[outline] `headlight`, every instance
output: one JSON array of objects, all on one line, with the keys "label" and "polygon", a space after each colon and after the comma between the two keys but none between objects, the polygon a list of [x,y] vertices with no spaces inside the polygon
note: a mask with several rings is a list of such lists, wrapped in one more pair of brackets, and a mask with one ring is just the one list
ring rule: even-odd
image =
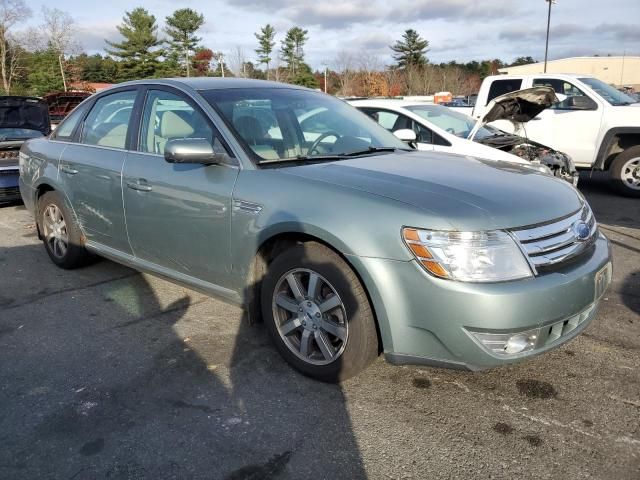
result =
[{"label": "headlight", "polygon": [[408,228],[404,228],[402,233],[406,244],[424,268],[431,274],[437,277],[459,281],[478,282],[498,282],[532,277],[533,273],[527,261],[512,237],[503,231],[469,232],[441,231]]},{"label": "headlight", "polygon": [[550,168],[546,165],[539,163],[533,163],[529,165],[530,168],[539,172],[545,174],[552,176],[553,176],[553,173]]}]

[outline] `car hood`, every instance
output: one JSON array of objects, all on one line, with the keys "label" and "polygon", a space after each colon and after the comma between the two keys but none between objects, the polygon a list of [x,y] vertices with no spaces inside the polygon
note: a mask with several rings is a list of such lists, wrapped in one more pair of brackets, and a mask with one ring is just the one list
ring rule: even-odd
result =
[{"label": "car hood", "polygon": [[[5,96],[0,96],[0,129],[22,129],[35,130],[40,132],[44,135],[48,135],[51,130],[47,104],[43,101],[37,98],[31,97]],[[0,130],[0,137],[4,134]]]},{"label": "car hood", "polygon": [[526,123],[536,116],[545,109],[549,107],[558,100],[552,87],[541,86],[520,90],[505,94],[494,99],[489,106],[487,112],[481,120],[484,123],[488,123],[498,120],[509,120],[513,122]]},{"label": "car hood", "polygon": [[376,155],[335,162],[283,168],[281,172],[312,180],[326,182],[388,198],[422,210],[428,218],[424,226],[436,229],[475,230],[504,229],[547,222],[573,213],[581,207],[582,201],[578,192],[568,183],[537,172],[527,167],[512,163],[451,154],[415,151]]}]

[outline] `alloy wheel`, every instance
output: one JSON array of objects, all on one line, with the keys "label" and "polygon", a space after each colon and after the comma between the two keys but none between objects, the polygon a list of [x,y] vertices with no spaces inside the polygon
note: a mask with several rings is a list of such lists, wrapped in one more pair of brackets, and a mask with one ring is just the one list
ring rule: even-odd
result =
[{"label": "alloy wheel", "polygon": [[343,354],[348,338],[348,327],[346,311],[343,302],[335,288],[323,277],[313,270],[300,268],[291,270],[280,277],[274,290],[272,301],[273,315],[279,335],[287,347],[299,358],[308,363],[316,365],[327,365],[337,360]]},{"label": "alloy wheel", "polygon": [[640,158],[636,157],[629,160],[622,166],[621,178],[625,186],[632,189],[636,190],[640,190]]},{"label": "alloy wheel", "polygon": [[59,207],[54,204],[50,204],[45,209],[43,215],[43,226],[45,239],[50,251],[56,258],[61,259],[66,255],[69,244],[69,240],[66,223]]}]

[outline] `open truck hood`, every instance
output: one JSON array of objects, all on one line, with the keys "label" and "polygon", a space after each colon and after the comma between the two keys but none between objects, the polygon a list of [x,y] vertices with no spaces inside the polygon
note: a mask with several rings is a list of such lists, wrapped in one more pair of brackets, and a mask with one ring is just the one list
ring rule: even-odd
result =
[{"label": "open truck hood", "polygon": [[[50,121],[48,111],[48,105],[41,99],[34,97],[8,96],[0,96],[0,137],[5,136],[2,129],[25,129],[38,131],[47,136],[51,130]],[[10,132],[6,135],[11,136]],[[12,140],[8,137],[7,140]]]},{"label": "open truck hood", "polygon": [[545,109],[550,107],[554,103],[559,101],[552,87],[540,86],[507,93],[492,100],[484,117],[480,120],[483,124],[493,122],[497,120],[509,120],[513,122],[526,123],[535,117]]}]

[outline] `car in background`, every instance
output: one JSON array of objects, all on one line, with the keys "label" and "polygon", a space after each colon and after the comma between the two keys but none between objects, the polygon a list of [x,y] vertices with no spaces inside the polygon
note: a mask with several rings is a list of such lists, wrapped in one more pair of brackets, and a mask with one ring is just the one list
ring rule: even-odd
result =
[{"label": "car in background", "polygon": [[611,279],[610,249],[586,200],[571,186],[518,163],[414,150],[362,113],[335,97],[293,85],[245,79],[199,78],[133,81],[98,93],[76,108],[50,137],[26,142],[21,151],[20,187],[26,208],[35,215],[37,232],[50,259],[61,268],[79,268],[97,254],[244,306],[249,321],[262,320],[282,357],[302,373],[324,381],[339,381],[358,373],[383,353],[392,364],[426,364],[476,370],[524,360],[555,348],[579,334],[593,319]]},{"label": "car in background", "polygon": [[19,189],[19,152],[24,142],[30,139],[48,135],[51,130],[47,104],[39,98],[19,96],[0,96],[0,204],[21,200]]},{"label": "car in background", "polygon": [[486,77],[483,81],[474,107],[456,107],[482,122],[498,98],[533,88],[547,87],[554,89],[557,99],[551,106],[541,111],[526,124],[518,124],[506,119],[497,118],[491,121],[495,127],[523,136],[571,156],[576,168],[581,169],[608,171],[612,185],[621,195],[640,198],[640,103],[637,99],[622,92],[592,75],[561,74],[549,73],[548,74],[500,75]]},{"label": "car in background", "polygon": [[[579,177],[569,157],[552,149],[513,134],[509,134],[491,126],[483,126],[473,132],[477,122],[469,116],[441,105],[400,100],[378,99],[351,101],[349,103],[371,117],[388,130],[392,132],[407,129],[415,131],[418,150],[429,150],[477,156],[483,158],[528,164],[576,185]],[[468,138],[474,132],[473,141]]]},{"label": "car in background", "polygon": [[51,93],[43,97],[43,100],[47,103],[49,110],[49,115],[51,123],[53,129],[77,106],[83,101],[91,95],[91,93],[83,91],[68,91],[66,92],[61,92]]}]

